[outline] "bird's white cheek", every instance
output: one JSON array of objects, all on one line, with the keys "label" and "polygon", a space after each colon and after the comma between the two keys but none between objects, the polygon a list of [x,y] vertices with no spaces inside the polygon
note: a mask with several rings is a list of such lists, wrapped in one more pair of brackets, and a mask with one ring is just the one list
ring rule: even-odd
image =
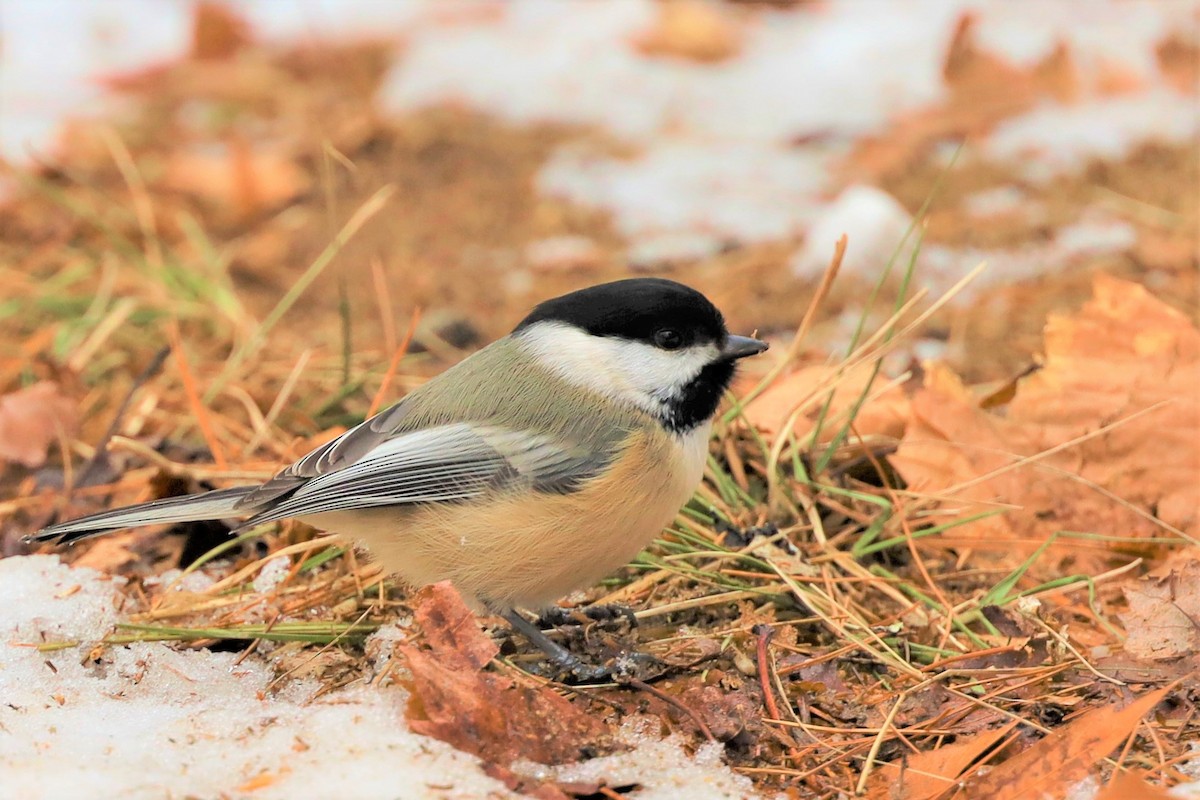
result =
[{"label": "bird's white cheek", "polygon": [[701,371],[719,355],[715,345],[696,346],[680,351],[664,351],[646,343],[610,337],[592,336],[573,327],[557,323],[538,323],[519,334],[520,342],[544,365],[569,382],[612,398],[627,401],[655,415],[662,414],[663,404],[676,397]]}]

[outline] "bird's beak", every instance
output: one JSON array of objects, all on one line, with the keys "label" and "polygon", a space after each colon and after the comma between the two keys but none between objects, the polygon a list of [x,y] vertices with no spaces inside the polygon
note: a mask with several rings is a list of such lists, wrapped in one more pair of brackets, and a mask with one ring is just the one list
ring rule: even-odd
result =
[{"label": "bird's beak", "polygon": [[734,360],[758,354],[768,349],[768,343],[754,338],[736,335],[729,335],[721,352],[722,357],[726,360]]}]

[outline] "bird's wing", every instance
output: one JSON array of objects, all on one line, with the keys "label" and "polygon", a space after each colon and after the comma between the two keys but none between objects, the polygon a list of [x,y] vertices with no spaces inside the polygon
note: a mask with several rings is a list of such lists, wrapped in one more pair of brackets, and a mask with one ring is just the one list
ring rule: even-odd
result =
[{"label": "bird's wing", "polygon": [[396,435],[401,419],[408,410],[406,401],[401,402],[366,420],[337,437],[311,451],[254,490],[241,501],[240,506],[248,511],[265,504],[278,501],[313,479],[336,471],[355,463]]},{"label": "bird's wing", "polygon": [[[529,433],[488,426],[456,423],[387,436],[349,463],[339,459],[337,446],[322,454],[316,451],[289,469],[313,469],[317,474],[306,478],[301,472],[294,477],[300,484],[248,521],[247,526],[284,518],[359,508],[472,499],[494,489],[522,485],[544,492],[568,492],[604,469],[615,453],[616,445],[601,452]],[[355,434],[356,428],[330,444]],[[310,458],[312,467],[302,467]],[[353,452],[344,445],[342,453]]]}]

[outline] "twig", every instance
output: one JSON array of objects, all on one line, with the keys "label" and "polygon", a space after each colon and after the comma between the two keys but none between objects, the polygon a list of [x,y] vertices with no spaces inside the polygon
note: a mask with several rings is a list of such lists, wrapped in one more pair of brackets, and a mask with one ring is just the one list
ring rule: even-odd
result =
[{"label": "twig", "polygon": [[646,692],[668,704],[685,714],[695,723],[708,741],[713,743],[717,741],[709,728],[694,710],[681,702],[639,679],[631,678],[627,682],[630,686]]},{"label": "twig", "polygon": [[1119,686],[1127,686],[1125,682],[1113,677],[1104,674],[1091,664],[1070,641],[1068,637],[1056,630],[1036,616],[1030,615],[1026,617],[1043,629],[1046,633],[1057,641],[1079,660],[1085,668],[1101,680]]},{"label": "twig", "polygon": [[171,351],[170,346],[164,346],[157,351],[150,361],[134,379],[133,383],[115,412],[108,428],[95,447],[93,455],[81,470],[74,488],[82,488],[90,485],[100,464],[107,461],[107,449],[131,403],[134,395],[138,390],[161,371],[164,362]]},{"label": "twig", "polygon": [[764,703],[772,721],[778,721],[782,719],[773,691],[770,686],[768,671],[767,647],[774,632],[770,626],[758,625],[753,630],[757,637],[756,650],[757,664],[761,689],[763,694]]}]

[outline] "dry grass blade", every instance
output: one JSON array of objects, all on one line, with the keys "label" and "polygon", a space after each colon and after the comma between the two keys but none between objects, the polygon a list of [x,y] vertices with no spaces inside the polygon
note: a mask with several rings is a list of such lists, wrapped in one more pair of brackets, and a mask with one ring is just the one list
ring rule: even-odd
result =
[{"label": "dry grass blade", "polygon": [[210,415],[198,389],[184,350],[178,327],[174,325],[170,327],[171,345],[192,412],[212,455],[217,469],[224,470],[228,468],[224,452],[211,421]]},{"label": "dry grass blade", "polygon": [[390,389],[401,360],[407,353],[420,321],[422,313],[418,307],[413,313],[404,337],[400,344],[396,347],[379,388],[375,395],[367,412],[367,417],[374,416],[384,403]]},{"label": "dry grass blade", "polygon": [[361,205],[347,221],[329,244],[295,282],[253,332],[249,338],[234,350],[221,372],[210,385],[203,399],[211,401],[228,380],[234,377],[245,360],[255,354],[266,342],[268,333],[334,259],[344,246],[362,227],[384,207],[395,192],[395,186],[387,185],[377,191]]},{"label": "dry grass blade", "polygon": [[805,313],[793,336],[787,352],[753,388],[737,401],[734,408],[725,413],[723,421],[728,422],[735,418],[740,408],[750,403],[775,381],[794,361],[800,353],[803,343],[817,316],[818,311],[827,298],[842,264],[849,238],[843,234],[837,242],[831,260],[810,300]]}]

